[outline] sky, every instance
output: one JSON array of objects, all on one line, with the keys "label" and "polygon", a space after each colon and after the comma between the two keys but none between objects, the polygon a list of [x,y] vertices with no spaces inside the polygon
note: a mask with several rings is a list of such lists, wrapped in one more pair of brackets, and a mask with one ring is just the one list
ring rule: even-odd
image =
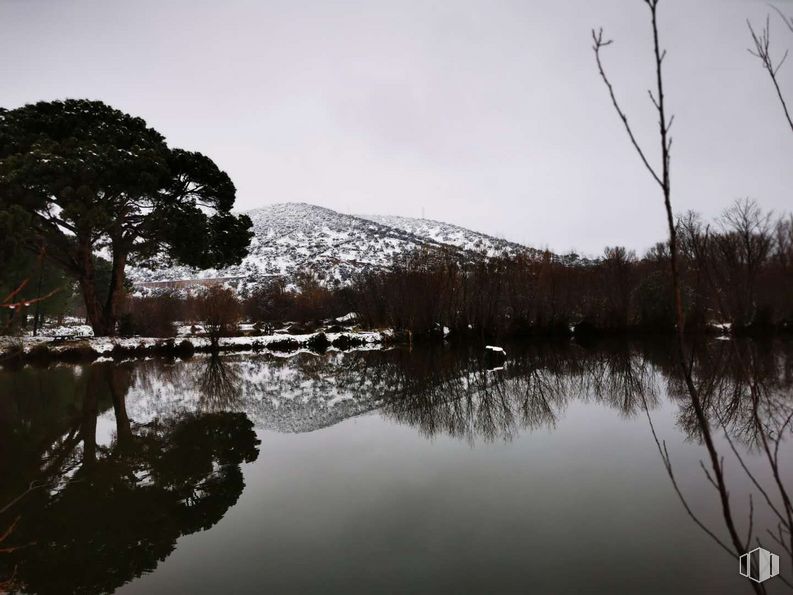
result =
[{"label": "sky", "polygon": [[[654,77],[648,9],[642,0],[369,0],[365,1],[167,0],[0,0],[0,107],[11,108],[35,101],[69,98],[95,98],[144,119],[173,146],[205,153],[230,175],[238,190],[238,208],[247,209],[278,202],[307,202],[350,213],[426,216],[533,246],[595,255],[606,246],[623,245],[641,252],[666,236],[661,194],[632,149],[595,69],[590,30],[602,26],[613,42],[602,58],[647,154],[657,160],[656,117],[647,94]],[[764,0],[662,0],[659,9],[669,111],[675,114],[672,166],[673,204],[676,212],[695,210],[715,218],[736,199],[753,198],[769,211],[791,210],[793,139],[767,75],[748,51],[747,18],[761,25],[771,8]],[[772,18],[772,32],[779,55],[793,45],[793,34]],[[780,72],[783,88],[793,102],[793,59]],[[792,1],[780,0],[775,5],[793,15]]]}]

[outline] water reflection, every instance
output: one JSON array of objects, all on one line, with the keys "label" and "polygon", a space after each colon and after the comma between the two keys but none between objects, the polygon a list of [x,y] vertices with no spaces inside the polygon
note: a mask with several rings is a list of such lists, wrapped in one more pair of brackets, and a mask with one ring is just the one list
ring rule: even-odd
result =
[{"label": "water reflection", "polygon": [[[701,423],[695,414],[690,391],[678,377],[670,377],[670,392],[680,404],[679,424],[691,435],[703,440],[706,434],[713,436],[723,435],[723,447],[714,451],[719,466],[702,464],[703,476],[720,501],[724,530],[708,525],[691,509],[686,496],[679,488],[673,461],[653,430],[659,452],[674,488],[691,519],[723,550],[732,556],[739,556],[759,546],[783,555],[782,567],[793,568],[793,506],[789,489],[790,477],[781,465],[780,452],[791,431],[793,417],[792,362],[787,344],[782,348],[771,349],[768,344],[749,342],[724,342],[700,353],[693,359],[691,368],[694,385],[708,417],[707,423]],[[725,458],[747,477],[753,488],[744,501],[731,499],[729,483],[719,480],[716,473],[725,474]],[[747,586],[757,593],[766,593],[769,585],[747,580]],[[776,582],[793,591],[793,583],[782,574]]]},{"label": "water reflection", "polygon": [[212,354],[206,361],[205,365],[197,380],[200,393],[198,408],[203,411],[225,411],[234,410],[239,404],[241,393],[241,374],[237,368],[225,364],[219,354]]},{"label": "water reflection", "polygon": [[553,428],[571,400],[597,401],[617,410],[621,415],[634,416],[646,402],[650,407],[657,405],[658,393],[651,364],[624,345],[604,345],[601,350],[587,351],[568,344],[557,345],[537,344],[517,351],[504,369],[493,371],[483,366],[478,354],[465,357],[446,353],[449,361],[437,360],[421,366],[394,366],[388,368],[388,377],[384,378],[384,412],[397,421],[415,426],[429,438],[441,432],[473,442],[478,441],[509,440],[521,431],[544,427]]},{"label": "water reflection", "polygon": [[[143,423],[135,423],[126,412],[126,394],[133,374],[129,366],[101,365],[89,366],[70,384],[75,394],[54,384],[18,394],[5,406],[12,410],[11,427],[3,427],[2,502],[14,503],[2,515],[6,526],[12,529],[3,541],[2,573],[6,589],[37,593],[108,592],[153,569],[173,551],[178,537],[211,528],[238,499],[244,487],[240,463],[254,461],[259,454],[253,425],[242,412],[187,413]],[[112,407],[116,434],[104,445],[97,438],[99,415]],[[66,399],[60,419],[47,415],[51,388]],[[32,378],[20,378],[18,387],[32,389]],[[33,400],[33,410],[27,410],[29,400]],[[45,419],[35,419],[37,413],[45,414]],[[55,378],[65,380],[60,372]]]},{"label": "water reflection", "polygon": [[[503,369],[494,370],[480,350],[429,349],[295,355],[290,358],[244,355],[200,358],[184,362],[154,360],[78,367],[58,366],[43,370],[0,371],[0,477],[0,535],[12,528],[0,543],[0,576],[7,590],[47,593],[110,591],[156,568],[173,550],[178,537],[210,528],[236,503],[245,486],[240,464],[258,459],[255,428],[284,433],[312,432],[375,410],[384,419],[412,428],[428,439],[451,437],[472,444],[511,441],[524,432],[555,429],[573,403],[604,407],[625,418],[653,417],[666,396],[675,402],[677,426],[693,444],[703,436],[668,344],[616,342],[587,347],[570,343],[508,346],[510,357]],[[793,417],[793,348],[790,343],[711,342],[695,347],[693,376],[725,460],[748,478],[755,496],[751,504],[744,493],[731,494],[731,511],[749,545],[759,542],[793,559],[793,512],[780,459]],[[658,436],[662,461],[686,506],[686,493],[676,482],[677,463],[665,451],[662,434]],[[721,540],[725,530],[711,521],[706,528]],[[712,489],[708,475],[702,474],[703,489]],[[691,510],[694,522],[706,524]],[[654,439],[648,426],[646,440]]]}]

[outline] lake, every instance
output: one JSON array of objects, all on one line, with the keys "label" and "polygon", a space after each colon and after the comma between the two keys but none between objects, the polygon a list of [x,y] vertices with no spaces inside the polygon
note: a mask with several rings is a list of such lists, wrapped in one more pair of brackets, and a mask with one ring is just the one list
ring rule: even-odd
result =
[{"label": "lake", "polygon": [[[245,353],[217,357],[53,365],[0,370],[0,532],[0,579],[8,590],[33,593],[382,593],[753,593],[752,585],[738,574],[738,562],[696,523],[701,523],[729,548],[732,544],[712,475],[700,428],[668,343],[612,341],[583,345],[570,342],[505,345],[506,361],[480,347],[425,347],[282,355]],[[739,534],[753,548],[759,543],[780,556],[781,575],[763,584],[769,593],[787,591],[784,581],[793,579],[787,525],[782,524],[781,546],[771,536],[788,517],[783,496],[793,477],[789,423],[793,412],[793,345],[789,343],[708,340],[694,348],[694,375],[724,468],[731,510]]]}]

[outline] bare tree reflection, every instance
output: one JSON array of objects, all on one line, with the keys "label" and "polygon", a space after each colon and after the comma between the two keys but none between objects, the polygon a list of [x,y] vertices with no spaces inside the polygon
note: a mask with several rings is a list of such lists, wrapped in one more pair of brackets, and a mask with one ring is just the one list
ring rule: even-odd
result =
[{"label": "bare tree reflection", "polygon": [[242,390],[240,373],[236,367],[226,365],[221,357],[217,354],[213,354],[206,360],[206,364],[198,379],[198,385],[200,389],[200,410],[209,412],[220,411],[230,411],[235,409],[239,404]]},{"label": "bare tree reflection", "polygon": [[395,366],[387,385],[393,387],[388,393],[382,411],[397,421],[415,426],[428,437],[443,433],[472,442],[478,439],[487,441],[512,439],[519,431],[555,426],[559,416],[573,399],[595,399],[619,410],[622,415],[632,416],[641,410],[643,399],[652,406],[657,403],[657,389],[651,364],[623,345],[603,350],[586,350],[571,344],[556,345],[538,344],[524,350],[516,350],[504,370],[490,371],[478,357],[469,353],[463,356],[458,352],[443,366],[444,354],[425,360],[424,365]]},{"label": "bare tree reflection", "polygon": [[[668,475],[685,509],[694,522],[725,551],[732,556],[748,551],[757,545],[784,552],[793,567],[793,509],[789,490],[780,463],[780,450],[784,441],[790,436],[793,419],[793,383],[791,346],[785,342],[765,343],[738,340],[715,343],[695,350],[691,370],[711,428],[721,430],[725,445],[720,457],[722,473],[726,465],[725,459],[732,461],[749,479],[753,488],[746,501],[745,535],[742,552],[736,552],[720,538],[718,529],[708,526],[692,508],[678,483],[666,444],[658,437],[648,409],[648,420]],[[680,404],[679,424],[691,438],[700,440],[703,432],[687,396],[687,390],[681,378],[673,374],[667,377],[669,393]],[[730,495],[724,486],[715,482],[705,465],[701,464],[704,477],[723,502],[730,502]],[[765,506],[772,514],[773,524],[761,523],[757,506]],[[732,509],[722,511],[726,523],[731,521]],[[765,592],[765,585],[752,583],[754,591]],[[793,585],[780,574],[779,580],[793,590]],[[749,458],[757,459],[759,454],[760,464],[750,464]]]}]

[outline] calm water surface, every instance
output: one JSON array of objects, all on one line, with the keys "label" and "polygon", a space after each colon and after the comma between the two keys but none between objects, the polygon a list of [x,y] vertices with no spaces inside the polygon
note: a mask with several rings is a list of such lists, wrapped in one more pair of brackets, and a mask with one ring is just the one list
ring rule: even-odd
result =
[{"label": "calm water surface", "polygon": [[[651,431],[667,446],[675,481],[693,514],[721,539],[730,544],[717,493],[699,465],[706,457],[700,431],[666,345],[621,343],[582,347],[574,344],[509,346],[506,365],[488,359],[481,349],[422,349],[278,356],[245,354],[170,361],[111,362],[0,370],[0,527],[0,579],[10,591],[37,593],[376,593],[753,593],[738,573],[738,563],[696,525],[678,497]],[[742,536],[749,533],[749,492],[753,492],[753,539],[781,556],[782,576],[765,583],[769,593],[788,591],[781,578],[793,578],[791,556],[767,535],[780,523],[758,488],[784,513],[779,487],[792,486],[789,415],[793,412],[793,348],[787,343],[713,342],[698,347],[695,371],[725,466],[733,513]],[[781,482],[775,482],[762,444],[777,445]],[[735,451],[757,481],[757,488],[736,458]]]}]

